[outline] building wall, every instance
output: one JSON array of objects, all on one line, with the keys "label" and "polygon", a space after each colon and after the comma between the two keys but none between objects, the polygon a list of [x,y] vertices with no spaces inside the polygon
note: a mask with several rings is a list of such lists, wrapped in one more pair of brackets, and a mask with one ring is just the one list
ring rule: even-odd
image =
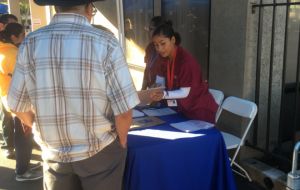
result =
[{"label": "building wall", "polygon": [[46,25],[50,22],[50,17],[49,7],[47,6],[39,6],[32,1],[34,0],[29,0],[31,16],[32,31],[37,30],[37,29],[42,27]]},{"label": "building wall", "polygon": [[243,97],[244,76],[245,62],[246,34],[247,8],[248,1],[246,0],[241,1],[233,0],[211,0],[211,21],[210,52],[209,75],[209,79],[210,87],[222,90],[225,95],[234,95],[239,97]]},{"label": "building wall", "polygon": [[10,13],[15,15],[18,19],[19,21],[21,20],[20,9],[19,0],[8,0],[9,11]]},{"label": "building wall", "polygon": [[[252,3],[258,4],[260,0],[245,0],[241,1],[233,0],[212,0],[211,13],[211,28],[209,77],[210,87],[222,90],[226,96],[235,96],[258,102],[258,112],[257,145],[261,148],[265,148],[267,144],[270,145],[270,150],[275,147],[278,142],[280,116],[282,80],[284,45],[285,17],[286,7],[277,7],[275,13],[275,19],[273,23],[273,7],[266,7],[261,9],[261,19],[260,32],[258,35],[258,22],[259,10],[257,7],[252,13]],[[267,130],[268,122],[268,107],[270,103],[270,108],[269,131]],[[260,72],[258,72],[258,78],[256,77],[257,67],[257,62],[260,62]],[[273,3],[273,0],[263,0],[262,3]],[[266,137],[268,133],[270,136],[269,142],[266,142]],[[273,42],[272,41],[272,28],[274,22]],[[260,41],[259,51],[257,45],[258,38]],[[279,2],[286,2],[286,0],[276,1]],[[255,91],[259,92],[257,98]],[[273,75],[269,76],[272,70]],[[249,140],[252,141],[251,134]],[[270,48],[273,43],[273,49]],[[255,83],[259,81],[258,85]]]}]

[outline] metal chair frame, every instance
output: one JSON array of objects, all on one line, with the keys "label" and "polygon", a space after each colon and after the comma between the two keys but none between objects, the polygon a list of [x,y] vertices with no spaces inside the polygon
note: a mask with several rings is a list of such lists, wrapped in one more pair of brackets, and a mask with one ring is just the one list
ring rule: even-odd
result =
[{"label": "metal chair frame", "polygon": [[[249,175],[247,171],[238,164],[235,160],[239,152],[241,147],[244,143],[246,137],[251,127],[257,113],[257,105],[254,103],[250,101],[243,99],[231,96],[226,98],[221,106],[219,117],[224,109],[225,110],[241,117],[250,119],[249,120],[245,130],[241,138],[229,133],[222,132],[223,137],[226,145],[227,150],[233,149],[236,148],[235,152],[232,158],[230,158],[230,165],[231,167],[235,166],[240,169],[243,173],[240,172],[232,168],[234,172],[235,172],[240,175],[247,178],[251,182],[252,180]],[[229,144],[229,140],[231,140],[233,144]],[[235,142],[232,141],[235,140]]]},{"label": "metal chair frame", "polygon": [[224,93],[222,91],[214,89],[209,89],[209,91],[213,97],[215,101],[219,106],[218,111],[217,109],[215,121],[216,123],[220,115],[220,111],[222,103],[224,99]]}]

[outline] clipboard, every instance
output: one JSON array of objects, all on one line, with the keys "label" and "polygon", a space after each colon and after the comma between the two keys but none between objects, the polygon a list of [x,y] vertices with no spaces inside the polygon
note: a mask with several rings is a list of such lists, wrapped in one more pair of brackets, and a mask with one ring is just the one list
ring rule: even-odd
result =
[{"label": "clipboard", "polygon": [[166,122],[156,117],[152,117],[148,116],[149,117],[135,118],[134,117],[133,122],[130,128],[131,129],[141,128],[155,126],[165,123]]},{"label": "clipboard", "polygon": [[214,124],[205,121],[197,120],[190,120],[186,121],[177,123],[172,123],[169,125],[181,131],[186,132],[194,132],[200,130],[207,129],[211,128],[215,126]]}]

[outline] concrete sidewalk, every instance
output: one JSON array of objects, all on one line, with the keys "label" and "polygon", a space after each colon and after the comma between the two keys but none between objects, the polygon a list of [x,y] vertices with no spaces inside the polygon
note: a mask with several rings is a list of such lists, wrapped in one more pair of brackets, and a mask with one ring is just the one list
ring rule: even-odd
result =
[{"label": "concrete sidewalk", "polygon": [[[42,183],[42,179],[35,181],[23,182],[19,182],[15,180],[15,167],[16,161],[13,159],[7,159],[4,155],[2,150],[0,150],[0,190],[42,190],[43,188]],[[31,161],[32,164],[39,162],[41,159],[40,154],[41,154],[40,150],[36,149],[33,149],[33,151]],[[0,143],[2,143],[2,135],[0,135]],[[0,133],[2,133],[2,129],[0,129]],[[1,120],[0,124],[2,124]]]}]

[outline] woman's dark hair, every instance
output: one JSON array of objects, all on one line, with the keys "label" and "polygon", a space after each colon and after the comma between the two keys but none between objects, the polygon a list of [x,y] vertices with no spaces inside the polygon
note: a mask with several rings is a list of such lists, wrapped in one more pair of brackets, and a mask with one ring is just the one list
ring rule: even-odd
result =
[{"label": "woman's dark hair", "polygon": [[166,23],[170,24],[172,27],[172,21],[168,20],[166,20],[161,16],[156,16],[152,17],[152,18],[150,22],[149,29],[151,31],[153,31],[159,26]]},{"label": "woman's dark hair", "polygon": [[17,23],[18,19],[15,15],[11,14],[4,14],[0,16],[0,23],[7,24],[9,21],[9,19],[12,19],[16,21]]},{"label": "woman's dark hair", "polygon": [[167,21],[163,24],[162,24],[157,27],[156,28],[153,33],[152,36],[153,37],[158,35],[162,35],[171,39],[174,36],[176,40],[176,45],[180,45],[181,41],[181,37],[179,33],[175,32],[172,26],[172,23],[171,23]]},{"label": "woman's dark hair", "polygon": [[0,41],[4,42],[5,43],[12,43],[11,36],[11,35],[15,35],[17,38],[23,31],[24,33],[24,29],[23,25],[22,25],[18,23],[11,23],[7,24],[7,25],[4,30],[0,32]]},{"label": "woman's dark hair", "polygon": [[[162,16],[156,16],[152,17],[152,18],[150,22],[150,27],[155,27],[152,29],[154,29],[160,25],[164,24],[166,21]],[[170,22],[172,21],[167,21]]]}]

